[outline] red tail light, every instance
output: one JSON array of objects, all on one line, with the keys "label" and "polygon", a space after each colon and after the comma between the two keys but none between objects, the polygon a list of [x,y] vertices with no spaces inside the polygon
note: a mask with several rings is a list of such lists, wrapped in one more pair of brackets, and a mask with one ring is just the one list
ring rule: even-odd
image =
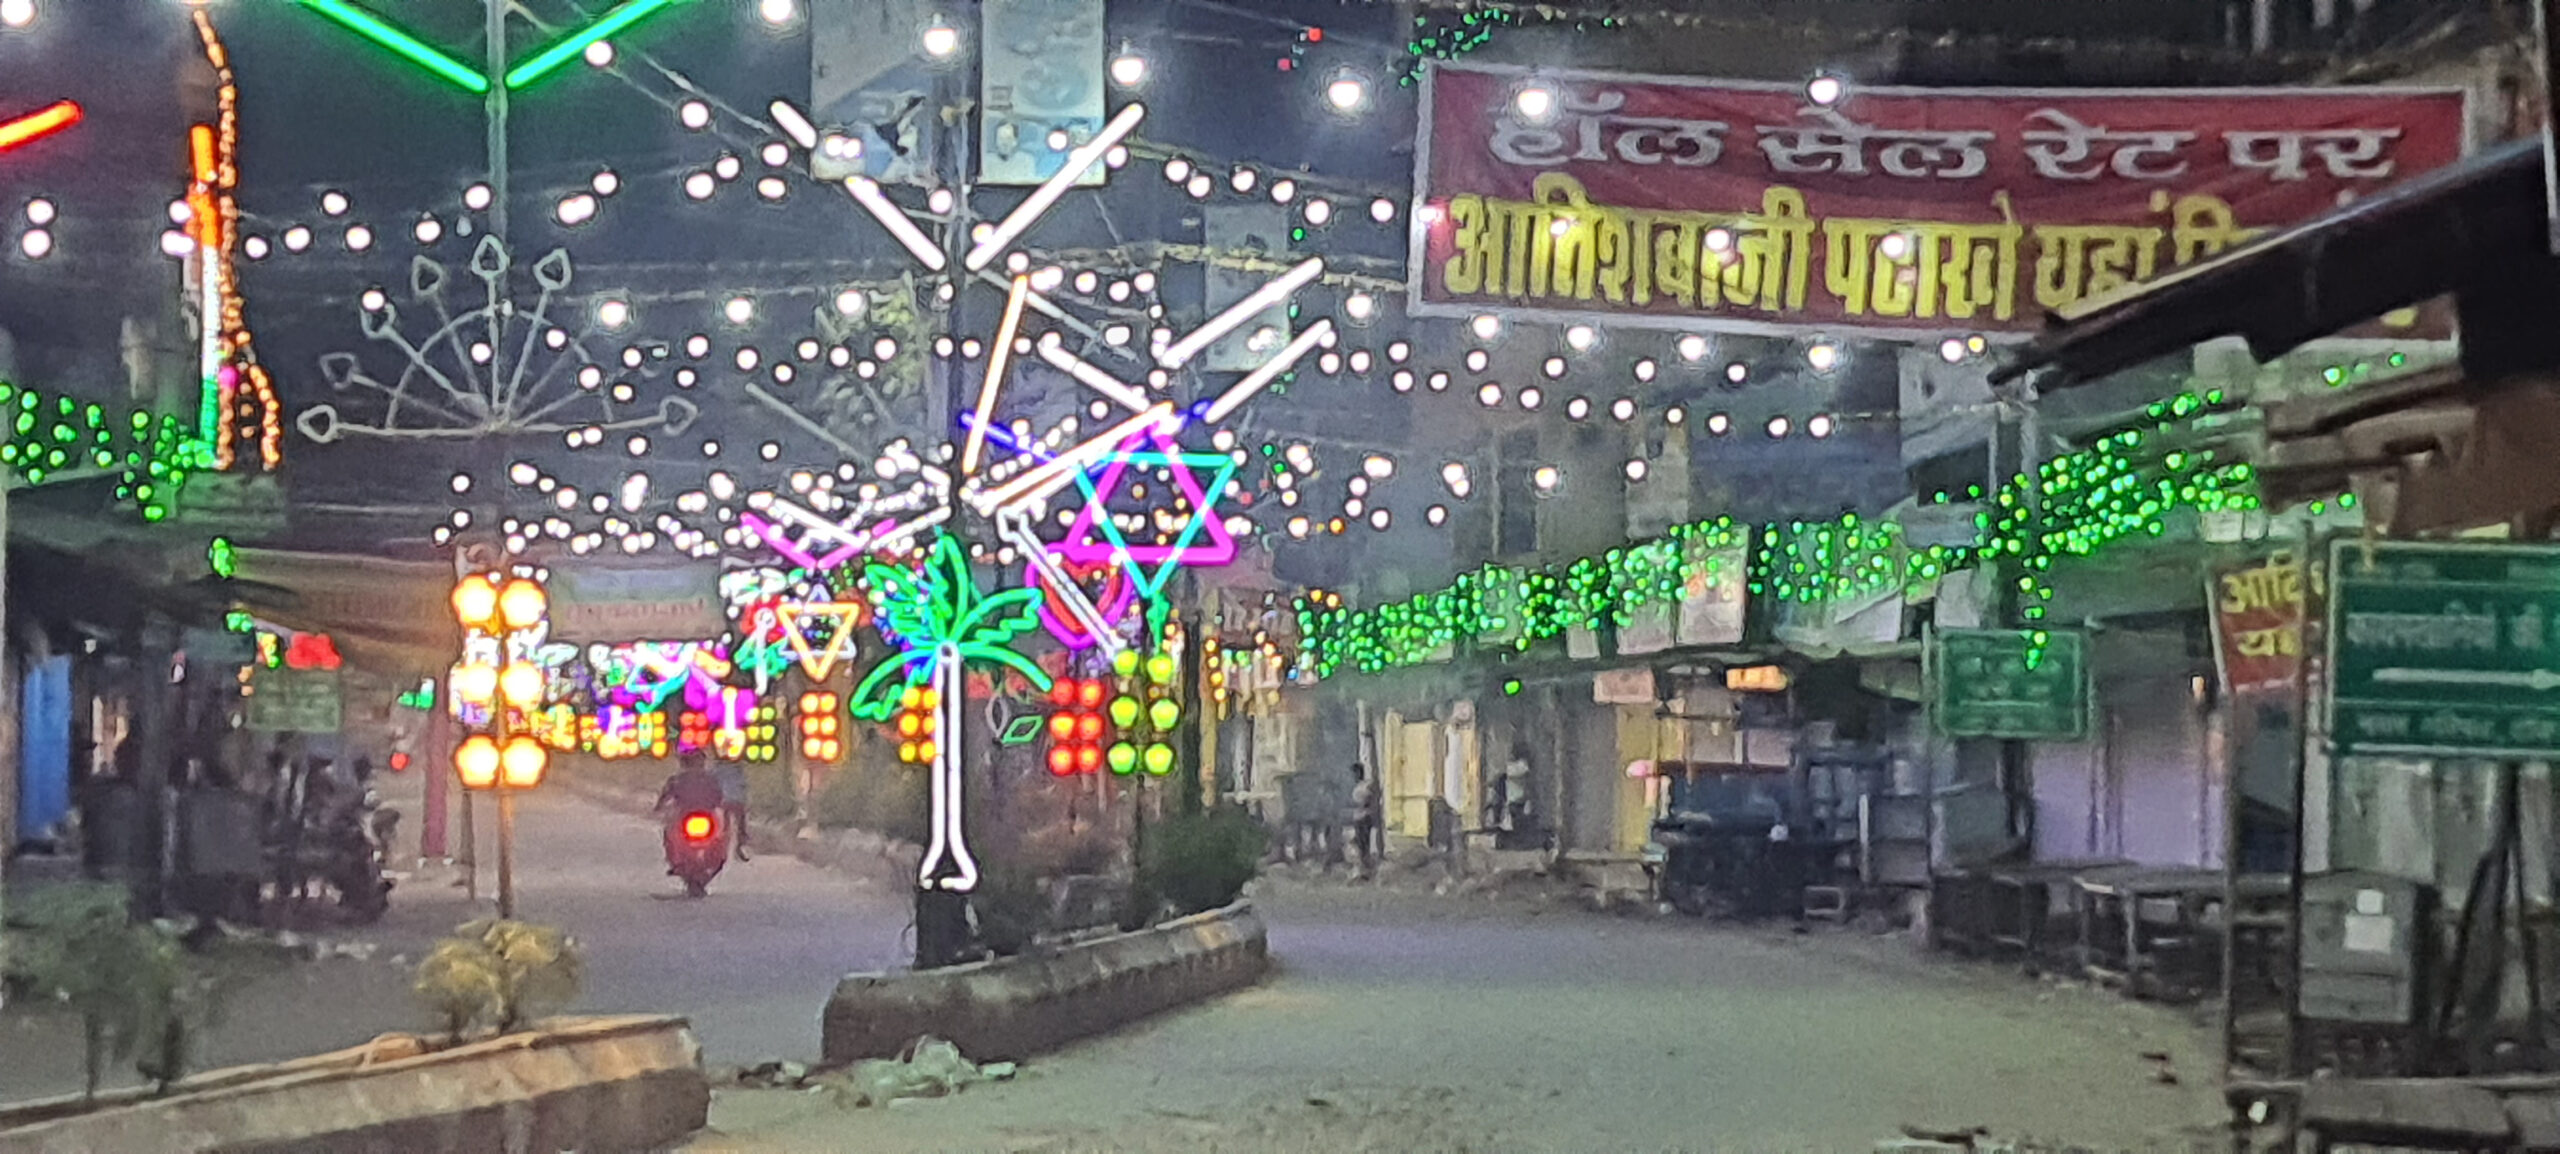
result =
[{"label": "red tail light", "polygon": [[698,812],[687,814],[681,824],[682,835],[688,840],[698,842],[710,840],[716,827],[715,820],[711,814]]}]

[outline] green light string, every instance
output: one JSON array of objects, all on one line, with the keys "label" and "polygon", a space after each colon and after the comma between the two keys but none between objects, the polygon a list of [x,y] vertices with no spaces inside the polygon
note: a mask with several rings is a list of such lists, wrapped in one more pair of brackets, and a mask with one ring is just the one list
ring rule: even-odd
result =
[{"label": "green light string", "polygon": [[117,499],[133,501],[147,522],[161,522],[172,513],[177,492],[190,472],[209,466],[211,453],[205,441],[189,435],[183,421],[139,410],[120,417],[111,416],[104,406],[64,396],[46,397],[35,390],[0,382],[0,420],[9,420],[5,443],[0,443],[0,464],[31,487],[59,474],[95,469],[118,475]]},{"label": "green light string", "polygon": [[[1489,43],[1498,29],[1522,26],[1522,14],[1505,8],[1477,8],[1452,16],[1416,16],[1413,33],[1397,79],[1399,86],[1410,87],[1419,83],[1420,75],[1430,61],[1454,61],[1469,54]],[[1582,15],[1569,17],[1560,14],[1539,16],[1541,24],[1570,23],[1576,32],[1623,27],[1624,20],[1613,16]]]},{"label": "green light string", "polygon": [[[1924,587],[1953,571],[2005,562],[2016,567],[2021,615],[2031,628],[2042,621],[2053,593],[2047,576],[2059,558],[2091,556],[2121,541],[2162,536],[2170,513],[2257,509],[2254,469],[2244,463],[2221,464],[2210,450],[2162,449],[2156,443],[2180,423],[2223,404],[2220,392],[2185,395],[2149,406],[2147,427],[2122,430],[2041,466],[2033,479],[2019,475],[1986,500],[1978,488],[1966,496],[1981,503],[1972,544],[1911,546],[1901,525],[1846,514],[1836,520],[1745,526],[1725,516],[1677,526],[1663,538],[1528,572],[1493,564],[1461,575],[1444,588],[1371,609],[1353,610],[1300,597],[1296,603],[1306,667],[1319,679],[1343,671],[1372,672],[1444,658],[1461,640],[1523,652],[1574,627],[1627,626],[1644,608],[1677,602],[1690,578],[1742,579],[1752,596],[1815,604]],[[1745,572],[1728,576],[1714,570],[1733,549],[1746,549]]]}]

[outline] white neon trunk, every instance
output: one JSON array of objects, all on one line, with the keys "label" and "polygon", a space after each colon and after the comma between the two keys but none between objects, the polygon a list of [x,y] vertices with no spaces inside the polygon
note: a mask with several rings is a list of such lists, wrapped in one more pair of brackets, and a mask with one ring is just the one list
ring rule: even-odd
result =
[{"label": "white neon trunk", "polygon": [[[956,646],[947,644],[936,648],[929,681],[938,695],[936,756],[932,766],[932,829],[928,847],[919,869],[919,886],[965,893],[973,890],[979,878],[978,866],[966,845],[962,822],[963,816],[960,747],[963,694],[962,659]],[[950,877],[936,877],[947,859],[953,871]]]}]

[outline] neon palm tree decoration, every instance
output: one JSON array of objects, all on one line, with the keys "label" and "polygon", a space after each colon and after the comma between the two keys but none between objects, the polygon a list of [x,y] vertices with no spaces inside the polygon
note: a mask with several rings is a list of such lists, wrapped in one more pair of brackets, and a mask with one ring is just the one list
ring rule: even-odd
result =
[{"label": "neon palm tree decoration", "polygon": [[962,831],[959,710],[963,699],[962,672],[969,662],[994,663],[1021,673],[1043,692],[1053,683],[1044,671],[1007,645],[1015,637],[1038,626],[1039,589],[1023,588],[988,594],[981,591],[957,542],[940,534],[928,558],[915,570],[873,561],[864,570],[882,633],[904,652],[880,663],[852,692],[853,715],[874,721],[887,720],[910,688],[919,690],[934,703],[936,741],[932,761],[932,834],[918,874],[920,886],[965,893],[973,889],[980,875]]}]

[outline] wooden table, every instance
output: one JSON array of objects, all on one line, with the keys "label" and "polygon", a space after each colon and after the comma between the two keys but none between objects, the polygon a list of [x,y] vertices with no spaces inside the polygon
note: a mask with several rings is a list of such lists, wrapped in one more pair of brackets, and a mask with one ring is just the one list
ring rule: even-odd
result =
[{"label": "wooden table", "polygon": [[[2222,870],[2176,867],[2104,866],[2083,871],[2074,878],[2079,905],[2081,965],[2094,978],[2125,983],[2136,995],[2206,992],[2220,982],[2218,950],[2205,949],[2207,932],[2229,932],[2219,921],[2227,885]],[[2239,880],[2244,898],[2284,893],[2287,882],[2283,875],[2247,875]],[[2145,905],[2168,905],[2166,920],[2146,919]]]},{"label": "wooden table", "polygon": [[2079,876],[2092,870],[2122,868],[2131,863],[2111,859],[2055,862],[1996,867],[1988,871],[1988,882],[1992,890],[1992,945],[2030,961],[2068,955],[2078,936],[2074,931],[2058,942],[2047,934],[2053,908],[2054,887],[2074,883]]}]

